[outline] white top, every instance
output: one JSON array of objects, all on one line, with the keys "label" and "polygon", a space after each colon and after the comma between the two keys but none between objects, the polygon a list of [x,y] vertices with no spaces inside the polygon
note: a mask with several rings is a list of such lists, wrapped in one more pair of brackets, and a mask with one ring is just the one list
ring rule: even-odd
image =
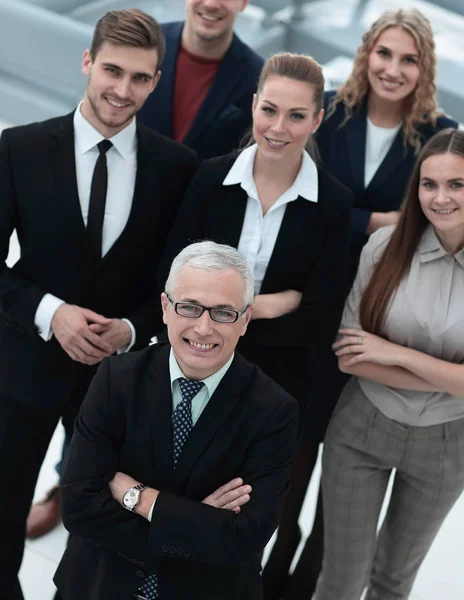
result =
[{"label": "white top", "polygon": [[237,249],[254,271],[255,283],[255,294],[260,294],[261,287],[276,241],[286,209],[287,204],[301,197],[312,202],[318,202],[318,177],[317,168],[314,162],[306,151],[303,152],[303,160],[297,176],[290,188],[279,197],[264,216],[253,176],[254,161],[257,149],[257,143],[241,152],[223,182],[224,186],[240,184],[248,195],[246,210],[239,243]]},{"label": "white top", "polygon": [[[387,310],[384,330],[386,338],[394,343],[420,351],[440,359],[458,364],[464,364],[464,249],[454,255],[447,253],[441,245],[430,223],[420,241],[409,270],[401,282]],[[399,423],[414,426],[428,426],[464,418],[464,399],[445,392],[425,392],[393,388],[362,377],[357,377],[351,388],[355,385],[377,408],[389,418]],[[372,234],[363,249],[356,278],[346,303],[342,319],[342,327],[360,328],[359,309],[363,291],[368,284],[374,265],[379,259],[394,228],[390,226],[381,228]],[[349,393],[347,386],[341,394]]]},{"label": "white top", "polygon": [[365,157],[364,180],[365,189],[367,188],[379,167],[386,156],[397,134],[402,127],[402,123],[395,127],[391,128],[380,127],[375,125],[367,118],[366,140]]},{"label": "white top", "polygon": [[[128,126],[110,139],[113,145],[107,152],[108,185],[102,236],[102,257],[106,254],[122,232],[127,222],[131,208],[134,191],[137,163],[137,151],[136,122],[133,118]],[[77,188],[84,224],[87,225],[91,185],[94,169],[99,153],[97,144],[105,138],[84,118],[80,110],[82,102],[74,112],[74,136]],[[46,293],[40,302],[36,312],[34,321],[40,335],[46,342],[52,338],[51,321],[57,309],[64,301],[51,294]],[[130,349],[135,342],[135,329],[128,320],[124,319],[129,325],[132,333],[132,339],[126,350]]]}]

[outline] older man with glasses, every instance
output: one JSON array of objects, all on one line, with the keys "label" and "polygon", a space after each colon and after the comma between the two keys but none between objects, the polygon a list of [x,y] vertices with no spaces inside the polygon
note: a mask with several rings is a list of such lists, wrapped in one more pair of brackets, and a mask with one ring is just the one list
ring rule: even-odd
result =
[{"label": "older man with glasses", "polygon": [[63,600],[95,600],[143,598],[147,600],[261,600],[260,554],[277,527],[287,486],[297,427],[297,403],[277,384],[234,351],[239,339],[245,334],[253,309],[253,274],[236,249],[209,241],[189,245],[174,259],[161,301],[170,344],[157,344],[139,352],[112,357],[102,363],[82,407],[64,469],[62,485],[63,520],[72,537],[54,578]]}]

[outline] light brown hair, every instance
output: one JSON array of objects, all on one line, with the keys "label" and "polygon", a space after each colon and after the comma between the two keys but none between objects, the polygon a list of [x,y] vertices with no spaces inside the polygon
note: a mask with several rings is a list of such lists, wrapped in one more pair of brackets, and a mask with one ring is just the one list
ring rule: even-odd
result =
[{"label": "light brown hair", "polygon": [[422,123],[429,123],[434,127],[439,113],[436,98],[436,64],[435,45],[431,25],[428,19],[417,9],[402,9],[395,11],[386,11],[373,23],[371,27],[362,37],[362,42],[357,51],[352,71],[345,83],[340,87],[331,102],[327,114],[327,119],[333,114],[338,103],[343,102],[345,106],[346,114],[343,125],[352,117],[354,109],[362,103],[369,91],[369,84],[367,75],[369,56],[379,37],[386,29],[393,27],[401,27],[412,36],[416,44],[419,57],[419,68],[420,74],[418,84],[408,100],[404,117],[403,128],[404,139],[419,153],[422,144],[416,126]]},{"label": "light brown hair", "polygon": [[[296,54],[288,52],[273,55],[265,61],[258,81],[257,94],[261,93],[267,80],[273,76],[284,77],[305,83],[311,86],[314,94],[313,99],[315,106],[315,110],[314,114],[317,115],[323,106],[324,96],[324,86],[325,82],[321,66],[309,55]],[[317,146],[314,142],[312,136],[309,136],[306,147],[306,149],[314,160],[318,158]],[[255,142],[252,133],[246,136],[247,139],[246,148]]]},{"label": "light brown hair", "polygon": [[438,133],[427,142],[419,156],[411,176],[399,220],[390,238],[374,268],[368,284],[363,292],[360,307],[360,318],[362,329],[382,336],[387,309],[402,279],[406,275],[423,234],[429,222],[422,210],[418,197],[421,167],[424,161],[432,156],[447,153],[457,154],[464,159],[464,131],[448,128]]},{"label": "light brown hair", "polygon": [[159,23],[152,17],[139,9],[130,9],[128,10],[117,10],[107,12],[97,23],[94,32],[90,51],[90,55],[93,61],[104,42],[108,42],[115,45],[137,47],[157,50],[158,62],[155,69],[158,70],[165,56],[165,39]]}]

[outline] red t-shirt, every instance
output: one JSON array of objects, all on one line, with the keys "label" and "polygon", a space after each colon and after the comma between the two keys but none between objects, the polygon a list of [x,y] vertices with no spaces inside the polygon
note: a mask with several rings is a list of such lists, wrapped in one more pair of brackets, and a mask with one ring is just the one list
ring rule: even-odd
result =
[{"label": "red t-shirt", "polygon": [[209,90],[222,60],[212,60],[197,56],[189,52],[181,44],[177,60],[173,102],[173,138],[181,143],[185,138]]}]

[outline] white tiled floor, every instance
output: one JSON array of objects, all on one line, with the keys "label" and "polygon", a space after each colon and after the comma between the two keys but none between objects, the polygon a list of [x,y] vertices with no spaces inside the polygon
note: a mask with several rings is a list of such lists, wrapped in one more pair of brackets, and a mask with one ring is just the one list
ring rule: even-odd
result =
[{"label": "white tiled floor", "polygon": [[[437,537],[421,569],[410,600],[461,600],[464,596],[464,571],[462,567],[462,558],[464,554],[464,494],[452,510]],[[52,577],[64,549],[66,540],[66,530],[61,526],[48,535],[38,540],[27,542],[25,554],[20,576],[26,600],[52,600],[55,588],[52,582]],[[39,499],[56,481],[54,466],[60,456],[63,432],[59,425],[53,438],[38,480],[35,497]],[[311,527],[320,471],[318,467],[311,482],[303,510],[301,524],[304,532],[308,534]],[[15,236],[13,235],[8,263],[12,264],[18,259],[19,251]],[[3,127],[0,120],[0,132]]]}]

